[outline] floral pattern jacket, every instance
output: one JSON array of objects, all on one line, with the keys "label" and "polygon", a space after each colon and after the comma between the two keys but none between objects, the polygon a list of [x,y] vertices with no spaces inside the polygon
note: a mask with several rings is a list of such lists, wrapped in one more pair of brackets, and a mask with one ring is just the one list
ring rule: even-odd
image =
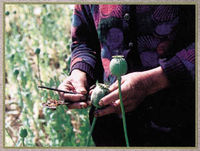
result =
[{"label": "floral pattern jacket", "polygon": [[[114,82],[116,78],[110,74],[109,65],[113,55],[124,55],[125,58],[128,64],[128,72],[142,71],[161,66],[171,83],[171,88],[160,92],[146,99],[146,100],[150,99],[142,110],[142,114],[138,114],[137,120],[142,118],[144,116],[150,127],[159,131],[166,131],[161,127],[170,127],[170,131],[182,132],[178,127],[182,127],[184,130],[189,126],[192,130],[195,128],[190,126],[194,124],[194,101],[195,95],[194,91],[195,73],[195,10],[194,6],[164,5],[105,5],[75,5],[72,24],[72,43],[71,48],[72,52],[71,65],[71,70],[78,69],[86,72],[91,82],[92,81],[98,79],[99,81],[103,81],[110,84]],[[186,112],[182,113],[185,108],[187,108]],[[143,114],[148,112],[148,117]],[[185,118],[189,120],[187,122],[183,120]],[[136,115],[137,110],[133,112]],[[179,139],[177,138],[169,138],[172,139]]]}]

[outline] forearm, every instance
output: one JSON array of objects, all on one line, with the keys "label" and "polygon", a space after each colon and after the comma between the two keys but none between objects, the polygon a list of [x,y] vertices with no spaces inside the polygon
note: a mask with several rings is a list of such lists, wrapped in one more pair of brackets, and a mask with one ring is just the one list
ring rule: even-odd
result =
[{"label": "forearm", "polygon": [[195,51],[194,47],[193,49],[189,48],[191,49],[184,49],[177,53],[176,54],[176,55],[171,58],[167,60],[160,60],[160,65],[162,68],[166,76],[172,85],[188,85],[188,83],[190,83],[194,82],[195,78]]},{"label": "forearm", "polygon": [[92,23],[88,22],[87,18],[92,16],[87,16],[87,14],[83,13],[91,10],[88,10],[86,6],[82,5],[75,5],[71,30],[72,45],[71,46],[71,61],[70,68],[71,72],[76,69],[77,69],[86,73],[87,73],[88,76],[93,79],[95,78],[94,70],[96,67],[97,53],[97,49],[93,46],[94,42],[93,41],[91,42],[92,37],[94,37],[93,32],[89,31],[91,30],[90,28],[91,24]]}]

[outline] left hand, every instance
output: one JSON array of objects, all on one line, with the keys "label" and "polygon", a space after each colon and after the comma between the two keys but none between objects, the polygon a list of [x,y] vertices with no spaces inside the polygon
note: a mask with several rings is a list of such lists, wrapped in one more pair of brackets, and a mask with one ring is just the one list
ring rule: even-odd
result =
[{"label": "left hand", "polygon": [[72,94],[66,93],[61,92],[59,93],[61,101],[62,100],[68,100],[74,103],[67,105],[69,109],[80,109],[85,108],[89,106],[89,104],[87,101],[86,103],[87,86],[88,86],[86,73],[80,70],[76,69],[72,71],[70,76],[69,76],[60,84],[58,88],[61,90],[68,91],[76,92],[76,94]]},{"label": "left hand", "polygon": [[[132,111],[143,101],[145,97],[162,89],[167,87],[169,84],[169,82],[164,74],[162,69],[159,67],[154,69],[142,72],[136,72],[130,73],[121,77],[121,86],[122,98],[125,110],[125,112],[129,112]],[[106,106],[106,108],[98,110],[94,113],[96,117],[100,117],[106,115],[114,113],[116,113],[120,114],[121,112],[119,96],[118,85],[118,81],[115,82],[115,83],[111,85],[109,89],[110,93],[104,97],[103,97],[99,103],[99,105],[104,106]]]}]

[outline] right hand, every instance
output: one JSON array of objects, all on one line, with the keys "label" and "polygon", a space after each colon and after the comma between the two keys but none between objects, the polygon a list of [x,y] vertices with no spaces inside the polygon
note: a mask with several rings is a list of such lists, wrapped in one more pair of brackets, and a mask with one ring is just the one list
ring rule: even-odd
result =
[{"label": "right hand", "polygon": [[61,99],[64,100],[68,100],[74,102],[74,103],[67,105],[69,109],[78,109],[85,108],[89,105],[88,104],[86,101],[87,89],[86,89],[88,85],[87,84],[87,80],[86,73],[82,71],[76,69],[72,71],[71,75],[64,80],[59,86],[58,89],[60,89],[66,91],[70,91],[78,93],[76,94],[72,94],[60,92],[59,94]]}]

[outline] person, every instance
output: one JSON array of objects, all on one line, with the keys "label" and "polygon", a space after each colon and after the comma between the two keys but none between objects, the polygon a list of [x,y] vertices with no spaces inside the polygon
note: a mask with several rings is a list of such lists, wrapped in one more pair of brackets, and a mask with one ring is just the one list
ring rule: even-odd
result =
[{"label": "person", "polygon": [[122,121],[120,114],[120,105],[117,86],[116,77],[111,75],[109,68],[109,64],[113,55],[123,55],[127,62],[128,66],[128,71],[126,75],[122,76],[122,82],[121,86],[126,115],[127,128],[130,146],[195,146],[195,42],[195,5],[110,5],[106,4],[94,5],[81,5],[77,4],[74,9],[71,32],[72,36],[71,55],[71,70],[70,75],[60,84],[59,89],[78,92],[73,94],[60,93],[60,97],[65,100],[67,99],[75,102],[67,107],[71,109],[77,109],[86,108],[91,105],[86,101],[90,86],[98,80],[100,82],[110,84],[109,91],[110,93],[101,99],[99,103],[103,108],[94,111],[93,105],[90,111],[90,121],[95,115],[97,118],[96,125],[92,135],[96,146],[125,146]]}]

